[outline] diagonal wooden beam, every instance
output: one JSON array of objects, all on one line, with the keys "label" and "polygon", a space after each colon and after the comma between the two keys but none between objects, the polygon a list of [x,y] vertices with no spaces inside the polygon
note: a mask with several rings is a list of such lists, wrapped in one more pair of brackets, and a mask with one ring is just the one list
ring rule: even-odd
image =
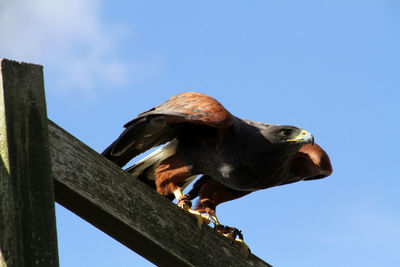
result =
[{"label": "diagonal wooden beam", "polygon": [[51,173],[48,134],[48,122],[46,112],[42,66],[17,62],[4,59],[0,61],[0,266],[58,266],[58,257],[54,202],[53,180]]},{"label": "diagonal wooden beam", "polygon": [[55,224],[53,182],[57,201],[128,247],[160,266],[270,266],[252,254],[249,260],[244,255],[243,250],[236,245],[231,245],[228,240],[208,227],[201,233],[192,217],[139,181],[132,177],[47,119],[44,92],[42,66],[1,59],[0,92],[0,256],[0,266],[58,266],[57,240]]},{"label": "diagonal wooden beam", "polygon": [[49,129],[52,170],[54,177],[56,201],[150,261],[160,266],[270,266],[265,262],[251,253],[249,260],[245,257],[243,249],[237,245],[232,245],[228,239],[207,226],[202,233],[198,228],[195,219],[190,215],[165,198],[159,195],[148,186],[131,176],[49,120]]}]

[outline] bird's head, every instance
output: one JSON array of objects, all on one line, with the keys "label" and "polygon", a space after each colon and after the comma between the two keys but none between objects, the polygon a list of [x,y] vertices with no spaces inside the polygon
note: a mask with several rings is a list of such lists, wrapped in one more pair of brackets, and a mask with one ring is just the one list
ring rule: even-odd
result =
[{"label": "bird's head", "polygon": [[314,144],[314,139],[311,133],[298,127],[286,125],[271,125],[271,126],[263,130],[262,133],[269,142],[274,145],[282,145],[284,146],[298,148],[305,144]]}]

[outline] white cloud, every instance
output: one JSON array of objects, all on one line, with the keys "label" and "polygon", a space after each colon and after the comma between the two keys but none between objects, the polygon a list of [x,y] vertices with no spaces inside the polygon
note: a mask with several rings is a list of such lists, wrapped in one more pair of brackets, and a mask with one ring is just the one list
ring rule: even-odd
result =
[{"label": "white cloud", "polygon": [[116,51],[126,32],[121,26],[110,26],[101,21],[100,16],[101,0],[1,0],[0,5],[0,58],[6,58],[45,65],[45,75],[49,71],[60,88],[70,90],[83,90],[89,93],[93,93],[95,83],[104,84],[111,86],[125,82],[128,75],[129,64],[121,59]]}]

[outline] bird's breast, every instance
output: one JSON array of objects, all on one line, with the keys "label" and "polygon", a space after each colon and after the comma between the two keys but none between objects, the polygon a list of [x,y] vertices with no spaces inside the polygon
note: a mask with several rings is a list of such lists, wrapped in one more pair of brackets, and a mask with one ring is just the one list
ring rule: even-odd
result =
[{"label": "bird's breast", "polygon": [[183,140],[179,142],[178,151],[182,158],[193,166],[193,170],[198,174],[204,174],[208,175],[217,181],[230,188],[241,191],[251,191],[268,188],[280,184],[285,174],[284,162],[280,161],[275,154],[271,154],[271,145],[261,139],[251,139],[249,135],[237,134],[220,142],[201,142],[193,140]]}]

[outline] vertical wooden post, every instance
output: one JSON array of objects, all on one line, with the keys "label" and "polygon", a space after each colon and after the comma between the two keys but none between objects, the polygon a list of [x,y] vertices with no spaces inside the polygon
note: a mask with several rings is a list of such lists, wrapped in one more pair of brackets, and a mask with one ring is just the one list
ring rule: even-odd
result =
[{"label": "vertical wooden post", "polygon": [[46,111],[42,66],[17,62],[4,59],[0,61],[0,189],[0,266],[12,267],[17,266],[58,266],[58,256],[53,184],[50,162],[48,131],[48,123]]}]

